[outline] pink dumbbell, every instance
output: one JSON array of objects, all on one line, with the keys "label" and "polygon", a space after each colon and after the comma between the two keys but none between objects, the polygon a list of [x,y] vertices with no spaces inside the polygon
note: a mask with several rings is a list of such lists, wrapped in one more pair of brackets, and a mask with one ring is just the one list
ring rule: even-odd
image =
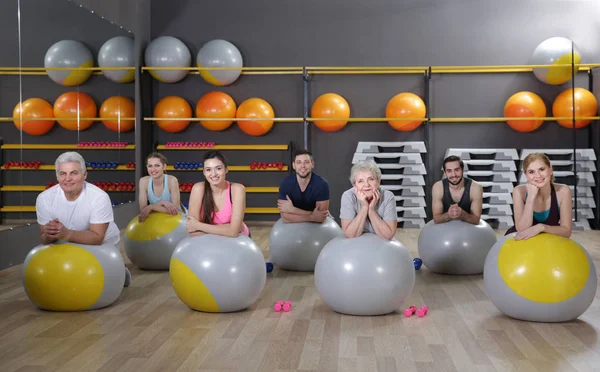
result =
[{"label": "pink dumbbell", "polygon": [[412,305],[409,308],[405,309],[404,313],[406,317],[409,317],[413,315],[417,310],[416,306]]},{"label": "pink dumbbell", "polygon": [[283,308],[284,312],[289,312],[291,310],[292,304],[290,301],[285,301],[283,305]]},{"label": "pink dumbbell", "polygon": [[420,317],[424,317],[428,312],[428,308],[427,306],[423,306],[417,311],[417,315]]}]

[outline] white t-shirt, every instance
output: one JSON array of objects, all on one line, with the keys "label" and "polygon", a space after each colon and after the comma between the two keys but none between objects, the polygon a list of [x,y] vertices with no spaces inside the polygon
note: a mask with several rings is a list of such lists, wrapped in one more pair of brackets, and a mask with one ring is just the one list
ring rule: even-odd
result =
[{"label": "white t-shirt", "polygon": [[84,181],[83,190],[77,199],[72,201],[67,200],[63,190],[58,184],[44,191],[38,195],[36,202],[36,211],[38,224],[45,225],[56,218],[69,230],[83,231],[88,230],[90,224],[96,224],[109,223],[103,244],[108,244],[113,245],[119,248],[120,236],[118,228],[115,224],[111,200],[106,192],[94,185]]}]

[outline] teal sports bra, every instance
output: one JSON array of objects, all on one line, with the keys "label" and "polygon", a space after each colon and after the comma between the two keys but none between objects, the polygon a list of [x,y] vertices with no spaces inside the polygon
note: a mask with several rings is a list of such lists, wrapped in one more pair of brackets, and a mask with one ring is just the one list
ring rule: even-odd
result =
[{"label": "teal sports bra", "polygon": [[[544,222],[548,219],[550,212],[550,208],[544,211],[540,212],[533,211],[533,216],[535,220],[540,222]],[[558,211],[560,212],[560,206],[556,206],[558,207]],[[527,199],[527,195],[529,195],[526,193],[525,199]]]}]

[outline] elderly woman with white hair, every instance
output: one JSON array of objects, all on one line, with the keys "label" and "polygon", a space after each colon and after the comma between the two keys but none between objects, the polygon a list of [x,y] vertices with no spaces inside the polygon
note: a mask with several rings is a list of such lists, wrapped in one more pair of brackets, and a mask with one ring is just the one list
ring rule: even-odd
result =
[{"label": "elderly woman with white hair", "polygon": [[[114,221],[112,204],[110,198],[106,192],[91,183],[86,182],[87,172],[84,158],[78,152],[65,152],[56,159],[55,165],[58,184],[40,193],[36,200],[36,213],[39,226],[40,238],[43,244],[48,244],[60,241],[65,241],[82,244],[93,245],[110,244],[120,249],[120,232]],[[126,274],[125,286],[129,285],[131,277],[129,271],[125,266]]]},{"label": "elderly woman with white hair", "polygon": [[358,237],[365,233],[373,233],[385,239],[390,240],[394,238],[397,227],[397,217],[395,196],[391,191],[380,188],[381,176],[381,171],[373,161],[363,161],[352,166],[350,180],[353,187],[344,192],[341,199],[341,205],[340,218],[345,236],[349,238]]}]

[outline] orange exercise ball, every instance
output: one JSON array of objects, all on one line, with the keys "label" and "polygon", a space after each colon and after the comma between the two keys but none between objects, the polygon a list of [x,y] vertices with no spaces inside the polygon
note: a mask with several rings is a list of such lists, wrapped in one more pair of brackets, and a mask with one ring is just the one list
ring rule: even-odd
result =
[{"label": "orange exercise ball", "polygon": [[23,102],[16,105],[13,112],[14,123],[18,130],[21,130],[30,135],[36,136],[43,135],[50,131],[54,125],[55,120],[35,120],[41,118],[53,118],[54,116],[52,105],[43,99],[37,98],[30,98]]},{"label": "orange exercise ball", "polygon": [[[522,91],[512,95],[506,102],[504,108],[504,117],[546,117],[546,106],[541,97],[534,93],[527,91]],[[523,132],[531,132],[537,129],[543,124],[543,120],[507,120],[507,124],[516,131]]]},{"label": "orange exercise ball", "polygon": [[163,118],[167,120],[156,120],[156,124],[163,130],[167,132],[174,133],[183,131],[190,124],[190,120],[170,120],[168,119],[191,118],[192,112],[190,104],[183,98],[176,96],[166,96],[158,101],[154,109],[154,116],[157,118]]},{"label": "orange exercise ball", "polygon": [[[80,92],[67,92],[58,97],[54,104],[54,116],[57,118],[72,118],[76,120],[65,120],[57,119],[57,121],[63,128],[74,131],[80,130],[81,131],[88,129],[93,124],[94,120],[89,118],[95,118],[97,114],[97,107],[93,99],[88,94]],[[81,120],[85,118],[88,120]]]},{"label": "orange exercise ball", "polygon": [[[271,105],[266,101],[260,98],[251,98],[241,103],[236,114],[236,118],[274,118],[274,111]],[[237,123],[241,130],[245,133],[252,136],[260,136],[266,134],[273,127],[274,121],[272,120],[238,120]]]},{"label": "orange exercise ball", "polygon": [[[199,99],[196,106],[196,118],[235,118],[236,112],[236,104],[232,97],[224,92],[214,91],[206,94]],[[214,131],[221,131],[226,129],[232,125],[233,120],[200,120],[200,124],[207,129]]]},{"label": "orange exercise ball", "polygon": [[135,117],[135,105],[133,100],[127,97],[121,96],[113,96],[104,101],[100,108],[100,118],[116,118],[114,119],[108,119],[102,121],[106,128],[115,132],[128,132],[134,129],[135,124],[135,120],[124,120],[121,118],[130,118]]},{"label": "orange exercise ball", "polygon": [[[423,100],[417,95],[409,92],[405,92],[396,95],[390,99],[386,107],[386,118],[425,118],[426,114],[426,106]],[[405,132],[415,130],[425,120],[388,120],[389,125],[396,130]]]},{"label": "orange exercise ball", "polygon": [[318,97],[313,104],[311,110],[311,116],[314,118],[340,118],[340,120],[317,120],[314,122],[317,127],[326,132],[335,132],[341,130],[347,123],[350,116],[350,108],[348,102],[340,95],[333,93],[327,93]]},{"label": "orange exercise ball", "polygon": [[[588,90],[581,88],[575,88],[575,115],[577,116],[586,117],[595,116],[598,110],[598,105],[597,100],[593,94]],[[552,107],[553,117],[573,117],[573,89],[569,88],[558,95],[555,100]],[[586,126],[592,121],[588,119],[576,119],[575,124],[575,128],[581,128]],[[569,129],[573,127],[573,119],[567,119],[565,120],[557,120],[558,124]]]}]

